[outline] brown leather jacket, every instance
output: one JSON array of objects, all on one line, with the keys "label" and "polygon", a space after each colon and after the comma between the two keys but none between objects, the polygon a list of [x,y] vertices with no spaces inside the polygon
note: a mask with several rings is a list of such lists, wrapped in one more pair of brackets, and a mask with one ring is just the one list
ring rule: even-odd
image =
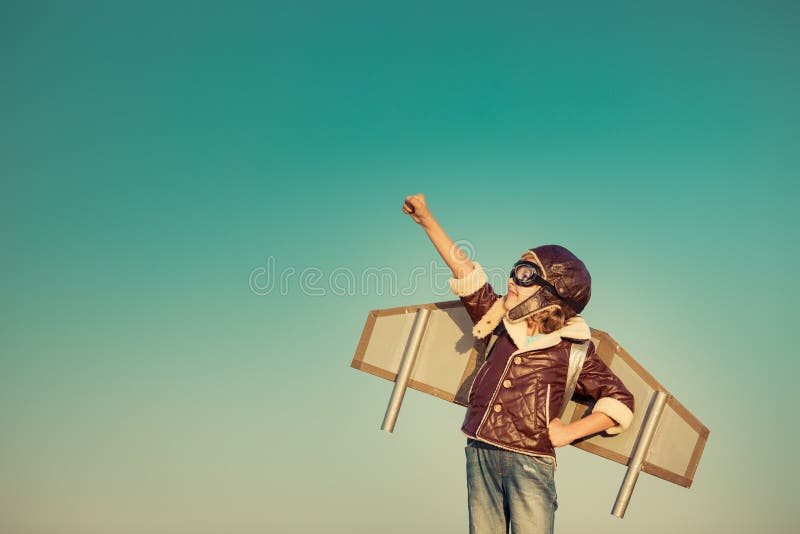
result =
[{"label": "brown leather jacket", "polygon": [[[590,329],[583,319],[578,316],[569,320],[563,329],[535,339],[531,344],[527,344],[527,327],[504,320],[494,332],[502,331],[492,349],[489,357],[477,373],[470,392],[467,411],[462,430],[469,437],[506,449],[534,456],[550,456],[555,461],[555,452],[549,438],[548,427],[551,420],[558,416],[565,390],[571,342],[590,339]],[[596,355],[593,343],[589,341],[586,358],[576,386],[575,393],[596,400],[593,410],[607,414],[618,424],[605,432],[616,435],[629,425],[633,416],[634,398],[624,385]],[[478,323],[499,297],[488,282],[480,266],[476,264],[476,269],[466,279],[454,280],[461,285],[450,284],[461,300],[474,323]]]}]

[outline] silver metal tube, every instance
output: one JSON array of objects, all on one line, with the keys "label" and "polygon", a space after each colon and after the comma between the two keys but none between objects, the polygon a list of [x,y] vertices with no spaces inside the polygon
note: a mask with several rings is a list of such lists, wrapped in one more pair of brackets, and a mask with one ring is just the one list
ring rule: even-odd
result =
[{"label": "silver metal tube", "polygon": [[649,454],[653,438],[668,398],[668,393],[661,391],[656,391],[649,411],[644,422],[641,433],[631,456],[627,471],[611,513],[616,517],[623,518],[643,464]]},{"label": "silver metal tube", "polygon": [[388,432],[393,432],[405,392],[415,363],[430,314],[431,310],[424,308],[418,308],[399,367],[394,386],[381,428]]}]

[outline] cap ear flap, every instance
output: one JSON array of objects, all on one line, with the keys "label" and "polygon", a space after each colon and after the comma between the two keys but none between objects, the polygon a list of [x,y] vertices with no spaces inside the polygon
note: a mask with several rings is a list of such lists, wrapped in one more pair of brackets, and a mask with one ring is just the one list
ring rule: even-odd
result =
[{"label": "cap ear flap", "polygon": [[512,308],[507,313],[511,322],[516,322],[532,314],[541,307],[539,297],[541,290],[540,290],[535,293],[523,301]]},{"label": "cap ear flap", "polygon": [[552,289],[545,291],[546,286],[540,286],[539,290],[531,296],[508,311],[508,317],[511,322],[516,322],[522,319],[545,309],[555,306],[561,308],[561,300],[553,293]]}]

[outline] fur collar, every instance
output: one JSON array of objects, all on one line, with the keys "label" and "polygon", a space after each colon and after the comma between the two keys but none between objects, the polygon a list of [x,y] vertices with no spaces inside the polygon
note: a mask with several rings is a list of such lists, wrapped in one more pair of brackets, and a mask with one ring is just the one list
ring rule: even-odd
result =
[{"label": "fur collar", "polygon": [[513,323],[508,317],[504,306],[505,296],[498,298],[495,302],[473,328],[473,335],[480,339],[485,337],[491,333],[502,319],[507,331],[518,348],[513,354],[534,350],[538,350],[555,346],[564,339],[583,341],[590,339],[591,335],[590,328],[583,318],[578,315],[569,319],[561,329],[535,338],[529,345],[527,341],[527,324],[524,319]]}]

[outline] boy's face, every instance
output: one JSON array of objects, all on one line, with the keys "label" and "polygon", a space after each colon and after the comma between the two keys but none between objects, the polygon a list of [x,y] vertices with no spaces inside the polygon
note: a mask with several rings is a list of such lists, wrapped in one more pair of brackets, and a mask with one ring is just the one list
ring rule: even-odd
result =
[{"label": "boy's face", "polygon": [[[521,303],[541,289],[539,283],[529,287],[522,287],[517,285],[511,276],[508,281],[508,291],[504,303],[504,308],[508,310]],[[542,272],[545,272],[535,255],[534,255],[529,252],[525,252],[521,257],[521,259],[534,262],[541,268]]]},{"label": "boy's face", "polygon": [[504,301],[504,309],[509,310],[522,302],[534,294],[541,288],[538,284],[530,287],[520,287],[515,284],[512,278],[509,278],[508,283],[508,292]]}]

